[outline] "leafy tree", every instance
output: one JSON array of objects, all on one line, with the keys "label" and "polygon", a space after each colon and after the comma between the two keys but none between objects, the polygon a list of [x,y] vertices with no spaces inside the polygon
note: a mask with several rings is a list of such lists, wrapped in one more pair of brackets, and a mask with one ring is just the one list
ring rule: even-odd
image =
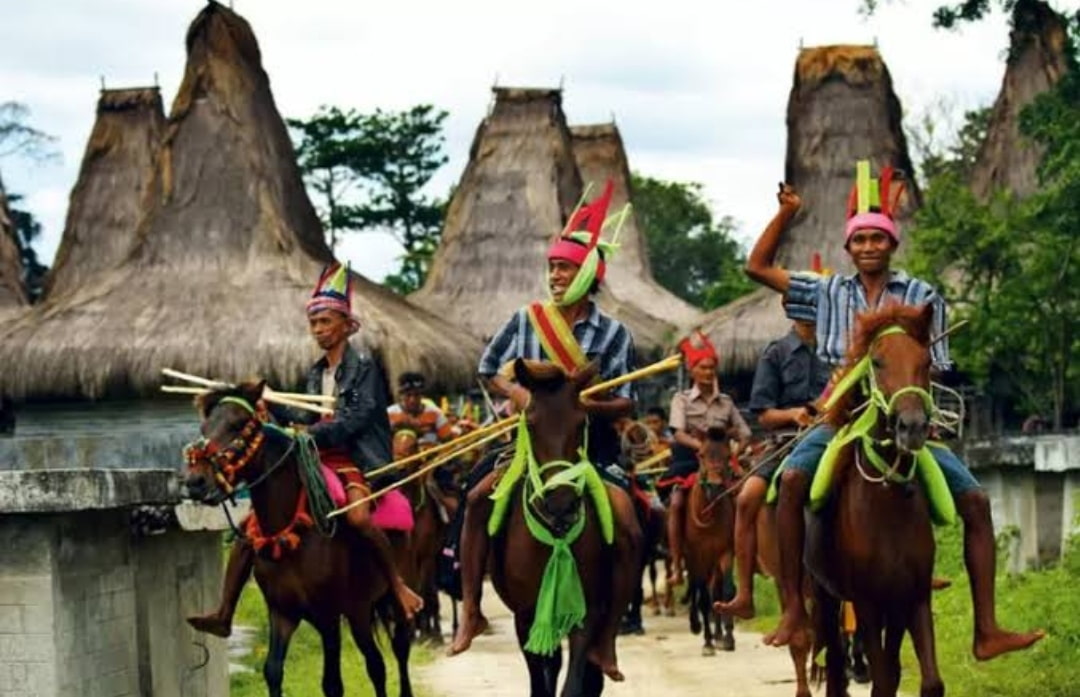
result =
[{"label": "leafy tree", "polygon": [[56,139],[52,136],[29,126],[25,123],[30,114],[29,109],[21,103],[10,101],[0,103],[0,158],[17,155],[37,160],[55,159],[56,153],[50,146]]},{"label": "leafy tree", "polygon": [[23,282],[32,303],[40,297],[48,267],[40,263],[33,245],[40,236],[42,229],[40,224],[32,214],[16,205],[23,197],[12,193],[8,198],[9,209],[15,241],[20,254],[20,258],[23,274]]},{"label": "leafy tree", "polygon": [[[955,315],[972,322],[952,340],[958,363],[995,396],[1014,400],[1030,412],[1052,412],[1055,427],[1060,428],[1075,414],[1080,396],[1080,335],[1075,328],[1080,311],[1080,248],[1075,230],[1080,229],[1080,78],[1074,57],[1071,68],[1060,84],[1021,112],[1021,132],[1046,148],[1040,167],[1041,190],[1022,200],[1006,192],[996,192],[983,203],[970,192],[962,145],[940,156],[939,166],[930,176],[912,239],[908,266],[917,274],[947,279],[942,285]],[[978,128],[979,113],[973,111],[960,138]]]},{"label": "leafy tree", "polygon": [[421,286],[440,236],[444,203],[424,195],[422,191],[447,158],[443,151],[445,139],[441,130],[448,113],[427,105],[419,105],[402,112],[386,112],[378,109],[368,115],[326,106],[308,120],[289,119],[288,123],[300,137],[297,146],[298,160],[306,181],[315,196],[320,216],[328,234],[331,248],[335,247],[342,233],[349,231],[381,230],[390,232],[404,248],[400,269],[383,283],[404,294]]},{"label": "leafy tree", "polygon": [[708,309],[719,307],[753,290],[754,286],[744,274],[745,250],[732,236],[735,226],[731,218],[725,216],[717,222],[702,195],[702,184],[696,183],[665,181],[634,173],[631,180],[634,210],[646,240],[653,276],[663,287],[692,304]]}]

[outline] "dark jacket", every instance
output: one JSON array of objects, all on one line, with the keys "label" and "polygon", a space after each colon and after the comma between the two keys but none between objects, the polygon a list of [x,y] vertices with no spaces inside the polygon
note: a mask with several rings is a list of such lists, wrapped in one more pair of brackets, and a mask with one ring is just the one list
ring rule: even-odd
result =
[{"label": "dark jacket", "polygon": [[[317,413],[273,405],[272,412],[279,421],[309,424],[308,432],[320,449],[343,448],[358,467],[365,472],[390,462],[392,456],[390,427],[387,412],[388,395],[381,368],[369,355],[357,352],[350,344],[346,348],[341,362],[335,371],[336,391],[335,414],[330,420],[322,421]],[[321,394],[323,373],[328,365],[324,356],[312,366],[307,377],[306,393]]]}]

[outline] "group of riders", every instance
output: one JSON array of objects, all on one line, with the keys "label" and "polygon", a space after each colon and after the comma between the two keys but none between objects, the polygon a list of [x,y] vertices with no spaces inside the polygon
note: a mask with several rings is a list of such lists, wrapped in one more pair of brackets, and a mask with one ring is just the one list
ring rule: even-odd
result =
[{"label": "group of riders", "polygon": [[[698,471],[708,434],[722,432],[745,470],[736,491],[735,546],[738,591],[729,602],[717,602],[716,611],[747,619],[755,614],[751,585],[757,551],[755,524],[771,484],[776,486],[782,618],[765,642],[779,647],[805,638],[809,625],[803,590],[804,512],[815,470],[836,429],[820,421],[814,404],[835,385],[832,377],[844,362],[857,315],[891,304],[932,306],[934,333],[944,334],[947,308],[932,284],[891,267],[902,238],[896,220],[880,208],[850,213],[841,234],[854,271],[848,274],[787,270],[776,262],[777,252],[802,203],[792,186],[780,184],[779,209],[751,250],[745,272],[754,280],[776,291],[792,324],[790,331],[770,344],[758,361],[749,406],[773,448],[798,440],[786,456],[755,467],[749,427],[731,397],[720,390],[717,352],[701,333],[680,344],[692,385],[674,395],[666,420],[663,410],[652,409],[643,416],[655,452],[670,448],[670,464],[656,482],[668,495],[667,537],[671,582],[681,579],[683,559],[682,511],[692,476]],[[347,269],[335,264],[324,271],[306,308],[310,332],[324,354],[309,371],[306,392],[335,398],[331,417],[290,410],[279,417],[312,437],[323,463],[341,479],[349,505],[346,521],[374,543],[383,569],[394,569],[393,553],[386,533],[372,522],[371,494],[387,481],[365,475],[391,462],[393,432],[408,429],[423,449],[459,437],[477,424],[449,416],[425,396],[424,376],[408,372],[399,378],[396,403],[391,405],[381,369],[372,357],[349,344],[362,321],[353,311]],[[578,208],[547,252],[548,297],[520,309],[492,336],[479,361],[478,372],[485,389],[511,413],[528,413],[533,395],[505,368],[517,359],[554,362],[569,373],[595,363],[600,381],[614,380],[637,369],[634,341],[626,325],[601,311],[595,299],[605,280],[607,262],[618,247],[601,240],[611,195],[610,182],[599,198]],[[1041,631],[1013,632],[999,627],[995,615],[995,543],[988,496],[961,460],[947,448],[932,449],[964,524],[964,552],[974,609],[973,654],[981,661],[1030,646],[1044,636]],[[461,618],[449,652],[462,653],[488,626],[479,604],[488,557],[491,495],[506,467],[506,445],[480,457],[464,476],[459,507],[455,491],[447,494],[447,508],[460,517],[457,548],[462,602]],[[587,416],[586,455],[605,480],[616,530],[613,545],[642,550],[642,532],[623,435],[629,419],[637,417],[635,388],[630,382],[581,399]],[[196,629],[227,637],[240,594],[253,566],[256,551],[239,539],[229,557],[221,605],[211,613],[189,619]],[[618,622],[608,623],[587,655],[610,679],[622,679],[614,647]],[[407,615],[418,613],[424,604],[398,573],[390,573],[393,593]],[[613,575],[612,597],[621,598],[640,581],[641,562],[634,562]],[[947,340],[932,344],[932,371],[947,371],[951,367]]]}]

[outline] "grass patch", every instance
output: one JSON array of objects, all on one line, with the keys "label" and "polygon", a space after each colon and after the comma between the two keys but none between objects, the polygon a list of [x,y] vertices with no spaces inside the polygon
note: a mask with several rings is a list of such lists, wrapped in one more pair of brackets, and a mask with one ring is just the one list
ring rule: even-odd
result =
[{"label": "grass patch", "polygon": [[[234,623],[256,629],[250,653],[238,661],[252,671],[230,676],[230,697],[264,697],[267,691],[261,670],[268,651],[268,627],[265,603],[257,586],[250,582],[244,590]],[[293,697],[304,697],[321,694],[322,664],[322,647],[319,635],[308,623],[302,623],[291,640],[285,669],[284,694]],[[343,626],[342,657],[342,673],[346,697],[367,697],[374,694],[365,670],[362,657],[352,640],[347,626]],[[388,637],[382,635],[380,639],[387,665],[389,695],[399,694],[396,663],[390,650]],[[413,645],[410,661],[411,666],[432,660],[434,654],[425,647]],[[417,685],[413,675],[414,691],[421,697],[427,693]]]}]

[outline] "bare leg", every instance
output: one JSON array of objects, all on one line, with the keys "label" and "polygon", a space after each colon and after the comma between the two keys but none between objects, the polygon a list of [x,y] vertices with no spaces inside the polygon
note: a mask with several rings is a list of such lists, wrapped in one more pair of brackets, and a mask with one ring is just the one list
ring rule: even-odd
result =
[{"label": "bare leg", "polygon": [[462,607],[460,624],[448,652],[452,656],[465,651],[471,646],[472,640],[487,630],[488,622],[480,610],[483,578],[488,555],[489,541],[486,528],[491,509],[489,496],[494,487],[496,473],[492,472],[481,480],[467,496],[460,550],[462,586]]},{"label": "bare leg", "polygon": [[735,598],[729,602],[718,602],[713,605],[717,613],[735,616],[744,619],[754,618],[755,612],[753,597],[753,579],[757,553],[757,516],[768,490],[768,483],[760,477],[752,476],[747,478],[737,498],[735,525],[735,548],[738,578]]},{"label": "bare leg", "polygon": [[774,646],[783,646],[792,641],[796,634],[805,634],[808,622],[802,590],[803,584],[803,553],[805,530],[804,505],[810,486],[810,478],[802,471],[791,469],[783,473],[778,506],[778,534],[780,546],[780,578],[783,591],[782,596],[783,613],[777,630],[765,638],[765,642]]},{"label": "bare leg", "polygon": [[[370,516],[370,503],[365,503],[350,509],[346,514],[347,520],[352,527],[373,543],[379,565],[384,573],[398,602],[405,613],[407,619],[412,619],[423,607],[423,599],[406,585],[394,560],[392,547],[384,531],[371,523]],[[347,496],[349,503],[353,503],[370,494],[366,488],[358,485],[352,485],[347,488]]]},{"label": "bare leg", "polygon": [[683,564],[682,547],[684,514],[686,493],[683,488],[678,486],[673,489],[670,499],[670,505],[667,523],[668,544],[671,558],[671,566],[667,583],[669,587],[674,586],[681,582],[683,573]]},{"label": "bare leg", "polygon": [[973,653],[978,660],[989,660],[1005,653],[1027,648],[1045,636],[1043,631],[1016,633],[1003,630],[998,626],[995,615],[995,542],[988,498],[982,490],[973,490],[959,497],[957,501],[959,512],[964,521],[965,535],[964,544],[965,562],[969,575],[975,618],[975,632]]},{"label": "bare leg", "polygon": [[187,621],[195,630],[221,637],[230,636],[233,616],[244,586],[252,571],[256,554],[251,546],[238,539],[232,546],[226,568],[221,603],[215,611],[207,615],[188,617]]}]

